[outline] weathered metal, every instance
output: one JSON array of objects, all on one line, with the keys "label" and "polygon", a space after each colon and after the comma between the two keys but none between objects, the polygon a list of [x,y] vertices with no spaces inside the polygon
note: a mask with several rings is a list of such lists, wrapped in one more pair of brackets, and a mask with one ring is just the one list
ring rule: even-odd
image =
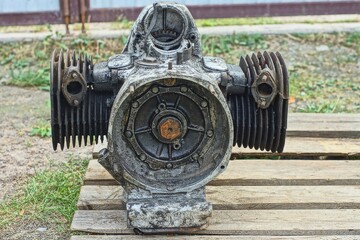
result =
[{"label": "weathered metal", "polygon": [[75,52],[54,51],[51,62],[52,135],[54,148],[79,144],[96,143],[107,135],[108,147],[100,151],[99,161],[124,188],[129,226],[144,232],[176,232],[191,231],[205,227],[212,211],[212,205],[205,200],[204,185],[225,170],[230,158],[232,146],[236,144],[246,147],[282,152],[285,141],[287,115],[288,79],[285,63],[279,53],[259,53],[240,58],[240,66],[228,64],[221,58],[202,56],[200,37],[191,14],[184,5],[172,3],[158,3],[144,8],[134,25],[126,45],[122,53],[110,57],[108,61],[99,63],[93,65],[90,57],[80,55],[76,57]]}]

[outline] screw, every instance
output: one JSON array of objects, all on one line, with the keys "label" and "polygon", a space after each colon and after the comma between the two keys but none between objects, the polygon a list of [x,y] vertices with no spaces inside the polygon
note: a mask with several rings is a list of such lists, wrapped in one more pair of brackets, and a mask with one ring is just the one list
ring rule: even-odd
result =
[{"label": "screw", "polygon": [[207,136],[210,137],[214,136],[213,135],[213,131],[212,130],[208,130],[207,132]]},{"label": "screw", "polygon": [[170,163],[169,163],[165,166],[169,169],[173,168],[173,165]]},{"label": "screw", "polygon": [[73,74],[72,72],[72,78],[76,78],[77,76],[78,75],[74,72]]},{"label": "screw", "polygon": [[201,104],[201,106],[205,108],[206,106],[207,108],[207,104],[208,105],[206,101],[202,101]]},{"label": "screw", "polygon": [[146,155],[144,154],[140,154],[139,158],[140,158],[141,161],[145,161],[146,159]]},{"label": "screw", "polygon": [[130,130],[128,130],[125,132],[125,136],[129,138],[132,137],[133,134],[132,133]]},{"label": "screw", "polygon": [[140,104],[136,101],[132,103],[132,107],[135,108],[137,108],[139,105]]},{"label": "screw", "polygon": [[195,153],[192,157],[193,160],[197,160],[199,157],[199,155]]},{"label": "screw", "polygon": [[79,101],[75,99],[73,102],[74,105],[77,106],[79,105]]},{"label": "screw", "polygon": [[268,77],[267,75],[263,75],[262,77],[262,81],[267,81]]},{"label": "screw", "polygon": [[158,106],[158,109],[161,110],[161,111],[166,109],[166,105],[164,103],[160,103]]},{"label": "screw", "polygon": [[182,86],[180,89],[180,91],[184,93],[188,91],[188,88],[186,86]]},{"label": "screw", "polygon": [[159,92],[159,88],[157,87],[153,87],[152,90],[153,94],[154,92],[155,94]]}]

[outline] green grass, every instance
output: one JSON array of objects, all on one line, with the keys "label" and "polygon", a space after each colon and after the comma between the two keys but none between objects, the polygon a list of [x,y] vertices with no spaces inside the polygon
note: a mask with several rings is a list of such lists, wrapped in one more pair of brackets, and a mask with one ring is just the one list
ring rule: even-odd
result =
[{"label": "green grass", "polygon": [[51,137],[52,133],[51,132],[51,127],[47,125],[39,125],[41,126],[37,126],[33,127],[30,133],[30,136],[38,136],[43,138],[47,137]]},{"label": "green grass", "polygon": [[[314,45],[314,50],[301,58],[284,57],[287,61],[291,60],[292,64],[289,68],[291,76],[290,94],[298,100],[305,101],[306,105],[298,107],[295,111],[316,112],[360,112],[359,102],[356,98],[356,92],[359,92],[359,82],[353,72],[349,72],[348,65],[352,66],[351,71],[355,71],[353,66],[357,64],[360,51],[360,33],[349,33],[345,34],[295,34],[290,37],[282,35],[276,36],[252,35],[202,36],[201,39],[203,55],[223,57],[227,63],[237,64],[240,56],[253,52],[267,50],[276,50],[286,45],[291,41],[296,41],[298,46]],[[0,43],[0,78],[7,77],[7,84],[22,87],[35,87],[45,90],[49,90],[49,59],[54,48],[75,49],[81,53],[87,52],[93,56],[94,62],[103,61],[112,55],[121,52],[126,41],[126,36],[115,39],[106,39],[102,40],[92,39],[86,36],[72,39],[66,39],[60,33],[56,33],[55,38],[49,37],[42,41],[27,43]],[[353,50],[346,54],[327,55],[325,60],[321,52],[317,53],[315,47],[320,45],[327,45],[330,50],[343,47]],[[49,129],[36,128],[32,134],[45,136],[49,135]],[[337,67],[337,77],[326,76],[326,72]],[[347,92],[338,98],[329,97],[336,91]],[[120,23],[128,24],[123,18]],[[290,50],[285,48],[285,53]],[[304,53],[300,51],[299,56]]]},{"label": "green grass", "polygon": [[252,50],[259,49],[267,47],[266,41],[266,37],[263,35],[256,34],[254,35],[236,35],[216,36],[202,35],[201,39],[202,49],[204,55],[209,55],[213,56],[221,54],[228,54],[236,48],[240,46],[245,46]]},{"label": "green grass", "polygon": [[281,24],[282,22],[273,18],[267,17],[261,17],[257,18],[221,18],[201,19],[197,19],[195,20],[197,28],[198,27],[207,27],[222,26],[243,25],[255,25],[276,24]]},{"label": "green grass", "polygon": [[21,193],[19,193],[11,199],[0,204],[0,229],[5,227],[9,224],[24,219],[34,219],[45,222],[57,224],[61,224],[65,228],[67,228],[71,221],[73,215],[76,209],[76,204],[79,194],[88,160],[78,159],[71,157],[67,162],[53,168],[36,172],[34,176],[30,177],[26,185]]}]

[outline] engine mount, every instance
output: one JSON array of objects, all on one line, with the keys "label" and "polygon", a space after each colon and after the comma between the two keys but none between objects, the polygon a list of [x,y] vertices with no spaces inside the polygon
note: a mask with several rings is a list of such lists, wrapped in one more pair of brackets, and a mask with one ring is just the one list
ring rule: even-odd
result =
[{"label": "engine mount", "polygon": [[222,58],[203,56],[201,50],[200,36],[190,12],[184,5],[173,3],[156,3],[143,9],[133,27],[123,52],[111,57],[107,61],[93,64],[90,56],[78,55],[73,51],[54,51],[51,60],[51,114],[52,140],[54,149],[75,146],[97,143],[107,137],[108,146],[100,151],[99,161],[124,188],[127,213],[129,226],[142,232],[177,232],[192,231],[206,227],[213,208],[205,197],[205,185],[226,169],[230,158],[232,147],[236,145],[275,152],[282,152],[285,142],[288,102],[288,75],[284,60],[278,52],[264,52],[240,57],[239,65],[226,64]]}]

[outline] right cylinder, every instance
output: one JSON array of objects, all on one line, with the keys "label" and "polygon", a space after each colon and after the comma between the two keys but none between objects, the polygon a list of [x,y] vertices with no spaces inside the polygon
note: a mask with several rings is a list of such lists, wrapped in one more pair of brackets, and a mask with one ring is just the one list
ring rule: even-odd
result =
[{"label": "right cylinder", "polygon": [[234,140],[233,145],[235,145],[274,152],[283,152],[286,135],[289,92],[289,84],[287,68],[281,54],[277,52],[260,52],[249,55],[240,58],[240,66],[247,80],[247,87],[244,95],[228,95],[228,103],[233,120],[234,130]]}]

